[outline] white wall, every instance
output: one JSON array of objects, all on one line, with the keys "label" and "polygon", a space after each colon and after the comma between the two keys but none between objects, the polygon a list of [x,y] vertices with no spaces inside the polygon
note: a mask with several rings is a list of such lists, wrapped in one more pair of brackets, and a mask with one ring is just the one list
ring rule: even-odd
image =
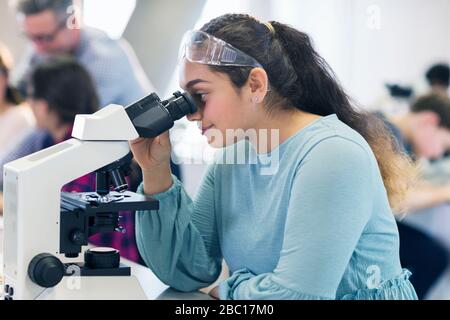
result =
[{"label": "white wall", "polygon": [[363,105],[371,105],[383,92],[384,82],[396,82],[423,86],[423,77],[427,67],[437,61],[448,61],[450,57],[450,1],[445,0],[279,0],[273,5],[275,18],[288,23],[310,34],[320,52],[330,64],[347,90]]},{"label": "white wall", "polygon": [[[381,10],[381,27],[379,31],[361,27],[364,23],[360,15],[356,14],[354,20],[354,41],[355,45],[353,51],[354,63],[348,83],[349,88],[364,102],[368,103],[379,90],[379,85],[386,81],[391,81],[418,85],[422,84],[426,69],[433,63],[437,61],[450,61],[450,1],[446,0],[380,0],[376,2]],[[365,5],[371,1],[363,0],[357,0],[354,12],[364,12]]]}]

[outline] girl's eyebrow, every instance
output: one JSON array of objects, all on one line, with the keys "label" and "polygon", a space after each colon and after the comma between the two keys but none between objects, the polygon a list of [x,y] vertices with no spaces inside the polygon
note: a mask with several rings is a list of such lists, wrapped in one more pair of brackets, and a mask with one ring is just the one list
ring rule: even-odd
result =
[{"label": "girl's eyebrow", "polygon": [[186,86],[186,90],[189,90],[190,89],[195,85],[199,83],[211,83],[208,81],[200,79],[195,79],[197,80],[193,80],[189,82]]}]

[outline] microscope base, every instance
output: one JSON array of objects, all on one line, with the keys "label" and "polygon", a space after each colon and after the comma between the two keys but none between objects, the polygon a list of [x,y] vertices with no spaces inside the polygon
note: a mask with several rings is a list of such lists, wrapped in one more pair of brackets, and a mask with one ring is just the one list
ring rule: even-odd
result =
[{"label": "microscope base", "polygon": [[133,276],[129,277],[67,277],[55,288],[45,290],[36,300],[148,300],[145,293],[136,277]]}]

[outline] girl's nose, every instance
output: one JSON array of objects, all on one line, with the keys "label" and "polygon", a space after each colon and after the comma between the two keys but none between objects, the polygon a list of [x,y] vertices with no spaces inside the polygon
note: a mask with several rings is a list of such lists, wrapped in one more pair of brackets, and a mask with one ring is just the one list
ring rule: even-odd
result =
[{"label": "girl's nose", "polygon": [[187,114],[187,119],[190,121],[194,122],[195,121],[201,121],[202,119],[202,115],[200,110],[196,111],[198,112],[188,115]]}]

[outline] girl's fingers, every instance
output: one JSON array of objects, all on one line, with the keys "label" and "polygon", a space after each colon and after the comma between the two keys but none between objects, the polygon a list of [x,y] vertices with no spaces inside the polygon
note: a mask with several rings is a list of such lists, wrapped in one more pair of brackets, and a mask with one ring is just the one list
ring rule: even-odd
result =
[{"label": "girl's fingers", "polygon": [[169,132],[167,132],[159,136],[159,143],[164,146],[166,146],[170,145],[170,136]]}]

